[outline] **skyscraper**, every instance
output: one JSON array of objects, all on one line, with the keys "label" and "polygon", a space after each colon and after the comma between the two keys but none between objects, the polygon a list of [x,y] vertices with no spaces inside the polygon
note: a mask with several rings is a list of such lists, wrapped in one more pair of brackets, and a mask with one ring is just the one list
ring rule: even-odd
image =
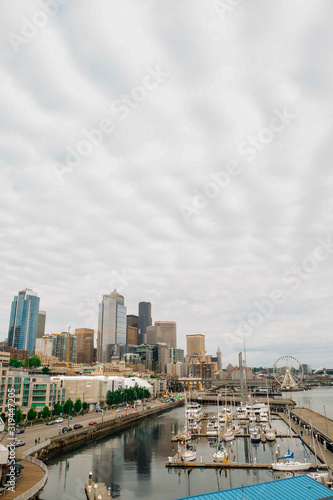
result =
[{"label": "skyscraper", "polygon": [[69,363],[76,363],[76,354],[77,340],[77,336],[69,333],[70,332],[63,332],[60,334],[53,334],[52,352],[52,356],[58,357],[60,362],[67,362],[67,357],[68,337],[69,335]]},{"label": "skyscraper", "polygon": [[197,356],[202,358],[202,360],[205,360],[205,335],[201,334],[188,334],[190,335],[186,335],[187,347],[187,356]]},{"label": "skyscraper", "polygon": [[217,353],[216,351],[217,356],[218,370],[221,371],[222,371],[222,354],[220,349],[218,345]]},{"label": "skyscraper", "polygon": [[147,343],[150,344],[164,343],[171,347],[176,348],[177,346],[176,326],[176,322],[170,321],[155,321],[154,326],[147,326]]},{"label": "skyscraper", "polygon": [[149,302],[140,302],[139,305],[139,325],[138,344],[142,344],[146,343],[146,331],[147,327],[152,325],[151,308],[151,303]]},{"label": "skyscraper", "polygon": [[126,319],[127,309],[124,303],[124,297],[115,290],[108,295],[104,295],[102,301],[99,305],[98,330],[97,335],[97,360],[100,362],[110,362],[112,355],[117,352],[117,346],[120,344],[126,344]]},{"label": "skyscraper", "polygon": [[37,335],[38,319],[39,307],[40,299],[36,293],[29,289],[25,289],[19,292],[12,302],[10,317],[8,336],[8,346],[23,349],[29,350],[31,356],[35,351],[35,343]]},{"label": "skyscraper", "polygon": [[91,364],[94,360],[94,330],[86,328],[75,329],[75,335],[77,336],[76,351],[76,359],[77,363],[86,363]]},{"label": "skyscraper", "polygon": [[46,315],[46,312],[44,311],[39,310],[38,318],[37,337],[38,338],[42,338],[45,334]]}]

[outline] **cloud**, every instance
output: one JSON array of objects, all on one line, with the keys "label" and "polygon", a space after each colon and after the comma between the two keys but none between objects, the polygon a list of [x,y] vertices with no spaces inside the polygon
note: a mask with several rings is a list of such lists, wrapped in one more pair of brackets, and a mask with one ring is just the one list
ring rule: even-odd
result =
[{"label": "cloud", "polygon": [[[118,288],[124,296],[130,314],[137,313],[138,301],[151,301],[153,320],[176,320],[179,346],[185,348],[186,333],[205,333],[207,352],[214,354],[219,344],[225,363],[235,363],[245,335],[250,365],[271,365],[279,355],[290,354],[315,367],[331,363],[331,310],[332,256],[330,252],[310,271],[311,259],[320,242],[332,237],[332,204],[331,141],[332,31],[329,23],[333,7],[326,2],[299,1],[241,2],[223,14],[220,2],[200,1],[166,2],[148,1],[141,5],[128,0],[118,3],[101,0],[93,3],[53,0],[54,13],[46,7],[47,2],[13,0],[10,7],[2,6],[1,26],[2,38],[0,77],[2,92],[0,114],[2,195],[0,201],[1,246],[0,331],[3,339],[7,334],[11,299],[21,289],[29,287],[38,292],[47,315],[47,332],[58,332],[70,326],[97,328],[98,303],[103,294]],[[258,306],[273,300],[275,290],[281,290],[285,299],[265,315]],[[258,324],[245,331],[249,320]]]}]

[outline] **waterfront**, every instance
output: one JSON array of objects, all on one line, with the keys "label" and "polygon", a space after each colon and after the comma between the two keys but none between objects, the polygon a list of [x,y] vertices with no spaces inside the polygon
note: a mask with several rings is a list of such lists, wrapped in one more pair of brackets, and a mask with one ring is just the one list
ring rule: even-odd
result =
[{"label": "waterfront", "polygon": [[327,417],[333,419],[333,388],[329,386],[318,386],[310,390],[297,392],[283,392],[281,397],[293,399],[296,402],[297,406],[304,406],[325,415],[325,411]]},{"label": "waterfront", "polygon": [[[58,461],[49,463],[49,479],[41,498],[45,500],[68,499],[80,499],[84,497],[83,487],[91,469],[95,481],[106,483],[111,488],[113,498],[130,500],[139,498],[169,500],[191,495],[273,480],[277,476],[269,470],[196,470],[191,472],[165,469],[165,464],[168,458],[177,452],[177,443],[171,443],[172,435],[182,429],[184,421],[184,408],[178,408],[167,413],[146,420],[126,431],[81,448],[62,456]],[[237,438],[231,446],[237,461],[252,460],[256,458],[258,462],[270,462],[274,457],[276,445],[266,443],[253,446],[246,440]],[[295,393],[295,400],[305,397],[318,401],[318,412],[325,406],[328,415],[333,409],[328,396],[333,393],[331,388],[318,387],[310,391]],[[203,457],[203,461],[210,460],[214,451],[205,438],[201,438],[197,446],[197,455]],[[296,458],[303,460],[304,454],[301,442],[294,440]],[[288,438],[278,440],[282,453],[289,447]],[[286,425],[278,420],[273,422],[279,432],[286,432]],[[206,407],[210,413],[216,412],[216,407]]]}]

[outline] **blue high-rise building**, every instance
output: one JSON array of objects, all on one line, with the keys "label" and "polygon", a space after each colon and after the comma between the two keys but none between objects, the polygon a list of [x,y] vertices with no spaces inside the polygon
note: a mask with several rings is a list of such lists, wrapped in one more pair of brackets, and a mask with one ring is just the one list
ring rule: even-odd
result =
[{"label": "blue high-rise building", "polygon": [[29,350],[31,356],[35,351],[35,345],[37,334],[39,307],[40,299],[36,293],[29,289],[24,290],[19,292],[12,302],[8,335],[8,346],[23,349]]}]

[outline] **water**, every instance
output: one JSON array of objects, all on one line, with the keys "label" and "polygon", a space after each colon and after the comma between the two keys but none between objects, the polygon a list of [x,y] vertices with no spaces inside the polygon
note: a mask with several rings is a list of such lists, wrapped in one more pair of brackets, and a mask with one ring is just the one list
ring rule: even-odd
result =
[{"label": "water", "polygon": [[318,412],[325,416],[325,411],[327,417],[333,419],[333,388],[329,386],[320,386],[307,391],[293,392],[284,392],[283,397],[291,399],[295,401],[297,405],[302,407],[304,406],[310,409]]},{"label": "water", "polygon": [[[88,478],[89,471],[93,471],[93,477],[96,482],[104,482],[111,487],[112,497],[122,500],[143,499],[173,500],[188,496],[273,480],[280,476],[270,470],[255,470],[251,469],[227,470],[202,469],[187,471],[165,468],[168,457],[177,453],[177,443],[171,443],[171,437],[184,427],[184,408],[177,409],[143,421],[130,429],[113,436],[85,446],[64,455],[60,459],[49,464],[49,479],[41,496],[42,500],[72,500],[85,498],[84,485]],[[237,438],[229,445],[229,451],[235,452],[235,460],[240,462],[253,461],[269,463],[275,460],[275,453],[279,444],[281,453],[285,453],[292,444],[296,459],[303,460],[305,455],[301,442],[296,439],[280,438],[274,443],[252,445],[248,439]],[[311,405],[317,402],[319,412],[325,403],[327,415],[333,411],[333,404],[328,401],[333,391],[329,388],[320,387],[303,393],[295,392],[293,399],[303,405],[306,398],[310,398]],[[204,438],[200,438],[197,443],[197,458],[203,457],[203,461],[211,461],[215,448]],[[287,434],[287,426],[281,421],[274,420],[273,424],[278,433]],[[206,411],[216,416],[216,407],[206,406]],[[315,458],[310,454],[313,463]],[[287,397],[292,397],[290,392]]]}]

